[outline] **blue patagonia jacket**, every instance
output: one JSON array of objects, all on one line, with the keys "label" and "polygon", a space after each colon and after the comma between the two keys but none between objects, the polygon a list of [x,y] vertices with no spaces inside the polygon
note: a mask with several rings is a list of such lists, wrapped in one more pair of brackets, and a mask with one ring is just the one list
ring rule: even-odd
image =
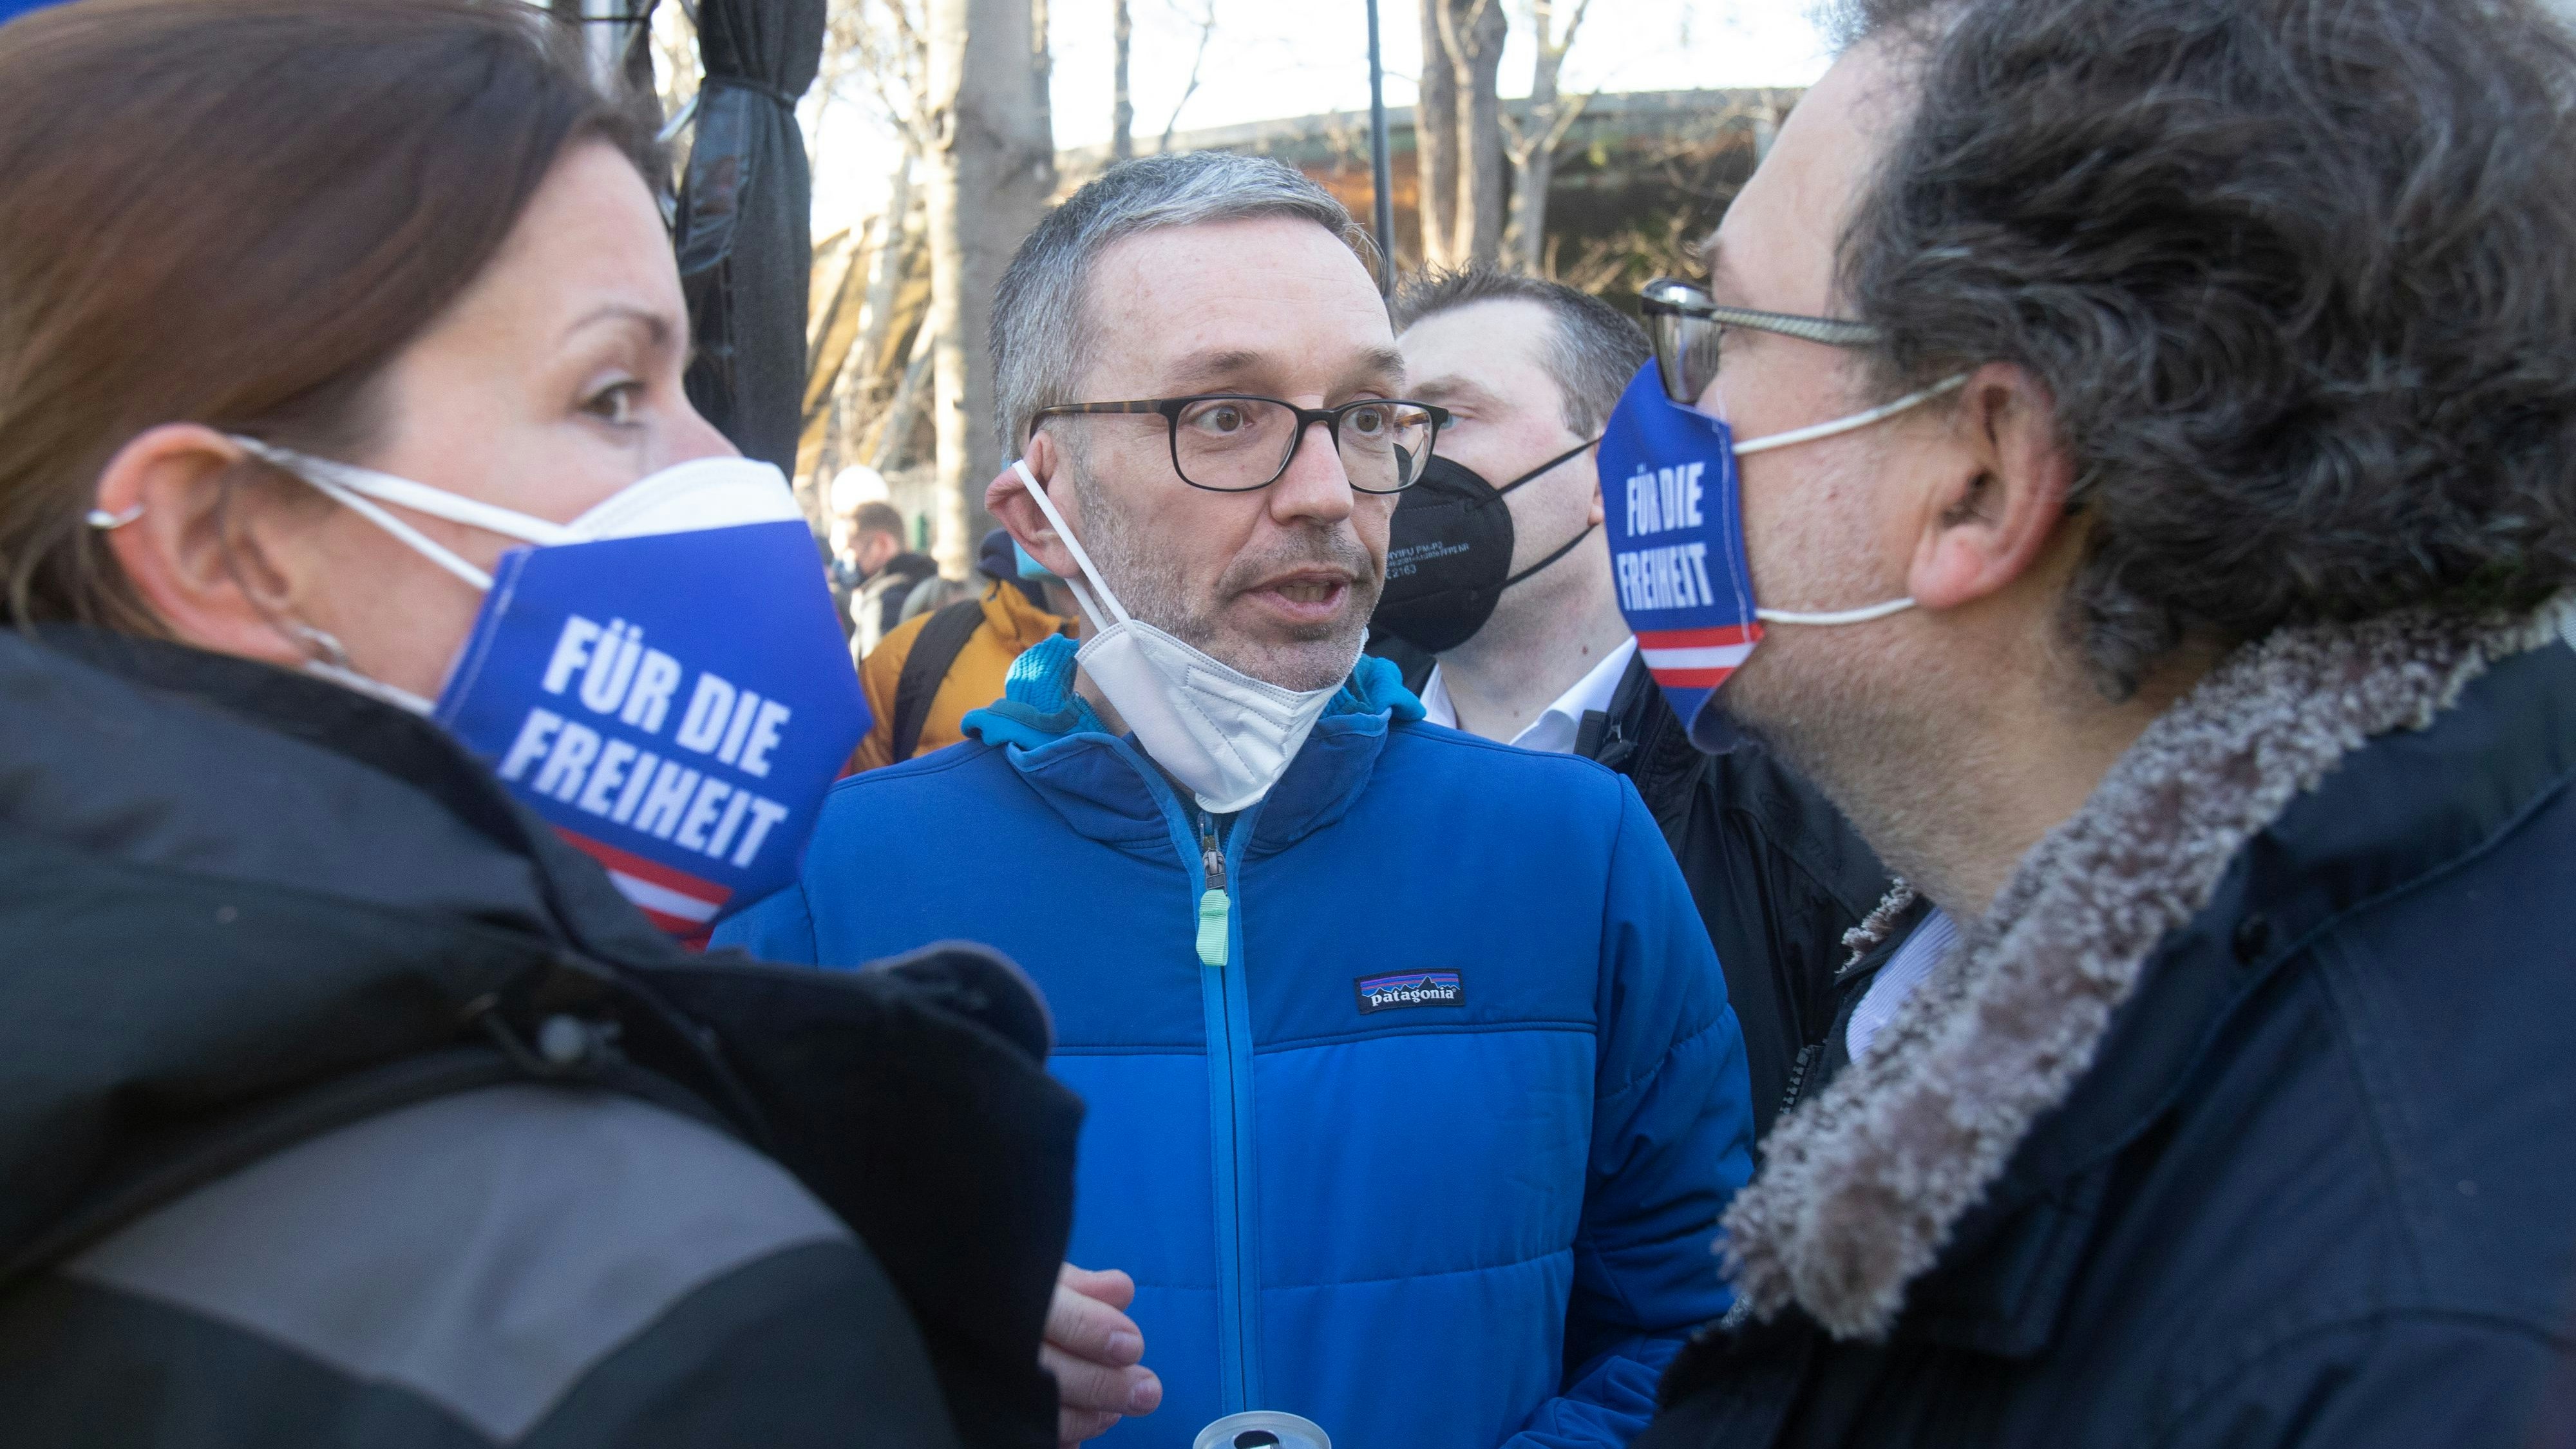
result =
[{"label": "blue patagonia jacket", "polygon": [[1210,819],[1072,693],[1073,642],[1050,639],[1015,664],[1004,701],[967,717],[970,742],[843,781],[826,804],[800,883],[730,921],[715,938],[775,959],[846,967],[944,937],[990,942],[1031,971],[1057,1018],[1056,1074],[1090,1103],[1079,1155],[1072,1261],[1129,1271],[1163,1407],[1111,1430],[1113,1449],[1185,1449],[1209,1420],[1251,1407],[1305,1414],[1349,1449],[1543,1449],[1624,1445],[1651,1417],[1657,1377],[1689,1332],[1729,1306],[1711,1249],[1718,1213],[1749,1174],[1750,1111],[1742,1042],[1710,944],[1675,864],[1632,785],[1586,760],[1518,751],[1419,723],[1420,709],[1383,660],[1364,661],[1267,799],[1230,819]]}]

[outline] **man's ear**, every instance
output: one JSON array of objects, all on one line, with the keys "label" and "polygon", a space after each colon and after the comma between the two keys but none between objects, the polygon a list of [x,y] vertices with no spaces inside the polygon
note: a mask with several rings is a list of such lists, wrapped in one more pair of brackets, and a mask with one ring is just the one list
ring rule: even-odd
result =
[{"label": "man's ear", "polygon": [[[987,487],[985,508],[1040,565],[1060,578],[1080,578],[1080,570],[1074,558],[1013,467],[1006,466]],[[1059,469],[1065,464],[1065,456],[1042,430],[1033,436],[1023,459],[1030,473],[1051,490],[1049,496],[1060,513],[1071,514],[1073,503],[1070,487],[1061,495],[1051,491]]]},{"label": "man's ear", "polygon": [[106,545],[147,606],[180,639],[203,648],[290,666],[303,663],[313,652],[284,635],[277,621],[295,616],[295,589],[244,514],[253,511],[242,489],[227,486],[227,472],[258,467],[221,432],[195,424],[166,424],[147,430],[119,449],[99,476],[94,505],[102,514],[130,520],[106,532]]},{"label": "man's ear", "polygon": [[2074,467],[2057,435],[2053,399],[2035,377],[2020,366],[1998,363],[1979,368],[1961,389],[1951,414],[1946,450],[1955,460],[1951,473],[1925,499],[1919,542],[1908,573],[1909,593],[1921,607],[1933,610],[1955,608],[2004,591],[2028,573],[2067,523],[2066,509]]}]

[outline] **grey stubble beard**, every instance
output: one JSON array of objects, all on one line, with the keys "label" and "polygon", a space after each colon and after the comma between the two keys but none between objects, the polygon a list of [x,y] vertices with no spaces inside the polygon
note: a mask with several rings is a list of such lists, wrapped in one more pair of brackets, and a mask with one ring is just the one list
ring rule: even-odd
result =
[{"label": "grey stubble beard", "polygon": [[[1210,597],[1195,597],[1174,551],[1151,548],[1126,510],[1099,488],[1078,454],[1067,450],[1075,481],[1076,507],[1087,553],[1131,616],[1152,625],[1246,675],[1300,693],[1342,683],[1358,661],[1368,618],[1382,588],[1382,571],[1346,521],[1332,528],[1316,527],[1303,534],[1305,545],[1233,560],[1220,575]],[[1302,630],[1286,641],[1266,642],[1235,638],[1222,627],[1222,605],[1262,578],[1301,563],[1323,564],[1351,574],[1350,606],[1335,622]]]}]

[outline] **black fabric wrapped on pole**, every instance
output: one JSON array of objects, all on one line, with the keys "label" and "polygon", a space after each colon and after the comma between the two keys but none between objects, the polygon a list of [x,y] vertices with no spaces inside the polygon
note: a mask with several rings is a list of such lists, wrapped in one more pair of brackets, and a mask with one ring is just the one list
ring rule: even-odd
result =
[{"label": "black fabric wrapped on pole", "polygon": [[698,0],[698,30],[704,74],[690,158],[678,201],[675,244],[698,354],[687,375],[687,392],[696,407],[746,455],[768,461],[792,474],[801,426],[811,245],[810,173],[793,106],[818,75],[827,0]]}]

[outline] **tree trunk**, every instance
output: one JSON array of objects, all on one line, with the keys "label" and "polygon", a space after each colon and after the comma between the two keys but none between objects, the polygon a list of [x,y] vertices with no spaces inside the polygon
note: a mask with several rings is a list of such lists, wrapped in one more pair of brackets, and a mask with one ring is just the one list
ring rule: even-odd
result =
[{"label": "tree trunk", "polygon": [[1035,224],[1054,185],[1053,144],[1047,109],[1041,0],[933,0],[930,98],[937,138],[931,150],[927,213],[932,265],[933,405],[937,445],[934,556],[951,577],[963,577],[991,520],[981,504],[986,487],[1002,466],[987,336],[991,298],[1016,247]]},{"label": "tree trunk", "polygon": [[1546,276],[1550,269],[1545,228],[1555,159],[1561,143],[1586,106],[1589,96],[1563,99],[1560,86],[1564,61],[1587,15],[1591,0],[1578,0],[1561,36],[1555,33],[1556,10],[1554,0],[1531,0],[1528,14],[1535,52],[1530,95],[1521,125],[1504,127],[1509,135],[1507,150],[1515,172],[1512,219],[1503,243],[1517,269],[1527,275]]},{"label": "tree trunk", "polygon": [[1499,72],[1508,20],[1500,0],[1484,0],[1472,23],[1453,27],[1460,44],[1453,53],[1460,156],[1456,226],[1464,237],[1453,237],[1453,249],[1475,264],[1492,264],[1499,259],[1504,222],[1504,205],[1507,177],[1498,92]]},{"label": "tree trunk", "polygon": [[1422,233],[1421,254],[1428,269],[1454,266],[1459,258],[1451,246],[1455,234],[1459,183],[1454,71],[1447,62],[1439,16],[1440,8],[1456,0],[1421,0],[1422,62],[1415,126],[1419,202],[1417,207]]},{"label": "tree trunk", "polygon": [[1112,0],[1113,38],[1113,105],[1111,151],[1113,161],[1123,161],[1134,157],[1133,112],[1130,89],[1130,71],[1132,26],[1129,0]]},{"label": "tree trunk", "polygon": [[1552,178],[1554,151],[1552,147],[1534,153],[1518,170],[1513,197],[1513,217],[1506,239],[1512,254],[1512,266],[1526,275],[1544,276],[1543,260],[1547,204]]}]

